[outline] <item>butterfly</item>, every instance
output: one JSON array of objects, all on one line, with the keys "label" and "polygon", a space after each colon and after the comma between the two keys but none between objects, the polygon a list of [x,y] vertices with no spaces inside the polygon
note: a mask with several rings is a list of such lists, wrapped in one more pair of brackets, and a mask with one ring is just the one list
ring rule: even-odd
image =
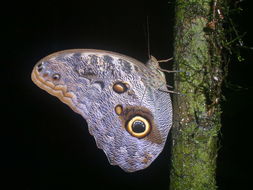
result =
[{"label": "butterfly", "polygon": [[165,74],[159,66],[158,61],[152,56],[146,64],[144,64],[135,59],[125,55],[108,51],[93,49],[72,49],[53,53],[40,60],[34,67],[31,76],[32,80],[37,86],[58,98],[72,109],[83,117],[87,121],[90,134],[94,136],[98,148],[102,149],[106,155],[110,164],[117,165],[127,172],[132,172],[144,169],[152,163],[162,151],[172,124],[172,106],[166,83]]}]

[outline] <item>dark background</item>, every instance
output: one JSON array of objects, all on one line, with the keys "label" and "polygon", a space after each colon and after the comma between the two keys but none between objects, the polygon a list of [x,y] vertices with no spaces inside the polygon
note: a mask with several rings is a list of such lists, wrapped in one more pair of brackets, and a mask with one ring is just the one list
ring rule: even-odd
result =
[{"label": "dark background", "polygon": [[[79,190],[88,188],[97,189],[169,189],[170,151],[170,141],[168,141],[163,152],[149,168],[135,173],[124,173],[118,166],[110,166],[102,150],[97,149],[94,139],[88,132],[85,120],[71,110],[57,99],[34,85],[30,79],[32,68],[39,59],[56,51],[74,48],[89,48],[110,50],[131,56],[144,62],[148,59],[147,44],[147,14],[149,18],[149,25],[151,53],[160,60],[172,57],[174,13],[174,4],[163,0],[150,2],[140,1],[119,1],[115,2],[105,1],[97,1],[92,3],[88,1],[52,1],[10,1],[3,9],[1,27],[2,34],[1,69],[1,111],[1,165],[2,181],[0,186],[9,185],[3,189],[11,189],[15,188],[28,190],[69,189]],[[239,62],[233,57],[229,67],[228,84],[234,84],[223,88],[223,94],[226,99],[222,104],[222,122],[223,126],[221,130],[217,172],[217,182],[220,189],[250,189],[252,176],[252,126],[251,122],[252,118],[252,50],[242,49],[242,55],[246,61]],[[233,17],[241,34],[247,32],[243,39],[246,46],[253,46],[252,29],[252,20],[253,12],[248,0],[242,2],[241,7],[245,10]],[[171,63],[165,63],[163,68],[171,68]]]}]

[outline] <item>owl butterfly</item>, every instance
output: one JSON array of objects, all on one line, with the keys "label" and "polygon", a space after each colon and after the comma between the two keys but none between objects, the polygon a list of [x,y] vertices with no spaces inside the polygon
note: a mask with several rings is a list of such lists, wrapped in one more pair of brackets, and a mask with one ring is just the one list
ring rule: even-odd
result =
[{"label": "owl butterfly", "polygon": [[134,172],[145,168],[149,166],[161,152],[165,144],[169,130],[172,124],[172,107],[169,93],[167,91],[165,76],[161,70],[157,61],[153,56],[145,65],[138,61],[130,57],[120,54],[101,50],[87,49],[74,49],[59,52],[49,55],[38,62],[35,66],[32,72],[32,79],[35,84],[49,93],[57,97],[74,111],[82,115],[87,122],[89,131],[94,137],[98,148],[103,149],[111,165],[119,165],[125,172]]}]

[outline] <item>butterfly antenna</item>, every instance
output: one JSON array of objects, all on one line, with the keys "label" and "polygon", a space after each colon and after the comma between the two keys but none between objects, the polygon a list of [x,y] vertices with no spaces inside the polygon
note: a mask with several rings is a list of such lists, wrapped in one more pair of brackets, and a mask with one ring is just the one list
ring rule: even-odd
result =
[{"label": "butterfly antenna", "polygon": [[149,18],[147,15],[146,23],[147,37],[147,44],[148,58],[150,59],[151,58],[150,45],[150,41],[149,26]]}]

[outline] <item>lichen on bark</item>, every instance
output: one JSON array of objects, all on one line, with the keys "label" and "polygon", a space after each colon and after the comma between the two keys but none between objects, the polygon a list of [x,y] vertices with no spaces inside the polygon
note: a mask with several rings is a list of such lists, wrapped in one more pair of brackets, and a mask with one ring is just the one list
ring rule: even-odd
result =
[{"label": "lichen on bark", "polygon": [[[202,190],[206,189],[211,190],[216,189],[215,175],[217,151],[217,138],[221,124],[220,119],[221,112],[219,104],[222,80],[223,76],[221,49],[217,42],[219,42],[217,31],[222,35],[222,27],[214,14],[216,10],[214,10],[218,2],[213,0],[176,0],[175,23],[175,32],[174,53],[175,69],[182,71],[175,75],[175,88],[183,95],[173,96],[174,104],[174,123],[172,131],[172,151],[170,185],[170,190]],[[214,22],[214,27],[209,26],[210,22]]]}]

